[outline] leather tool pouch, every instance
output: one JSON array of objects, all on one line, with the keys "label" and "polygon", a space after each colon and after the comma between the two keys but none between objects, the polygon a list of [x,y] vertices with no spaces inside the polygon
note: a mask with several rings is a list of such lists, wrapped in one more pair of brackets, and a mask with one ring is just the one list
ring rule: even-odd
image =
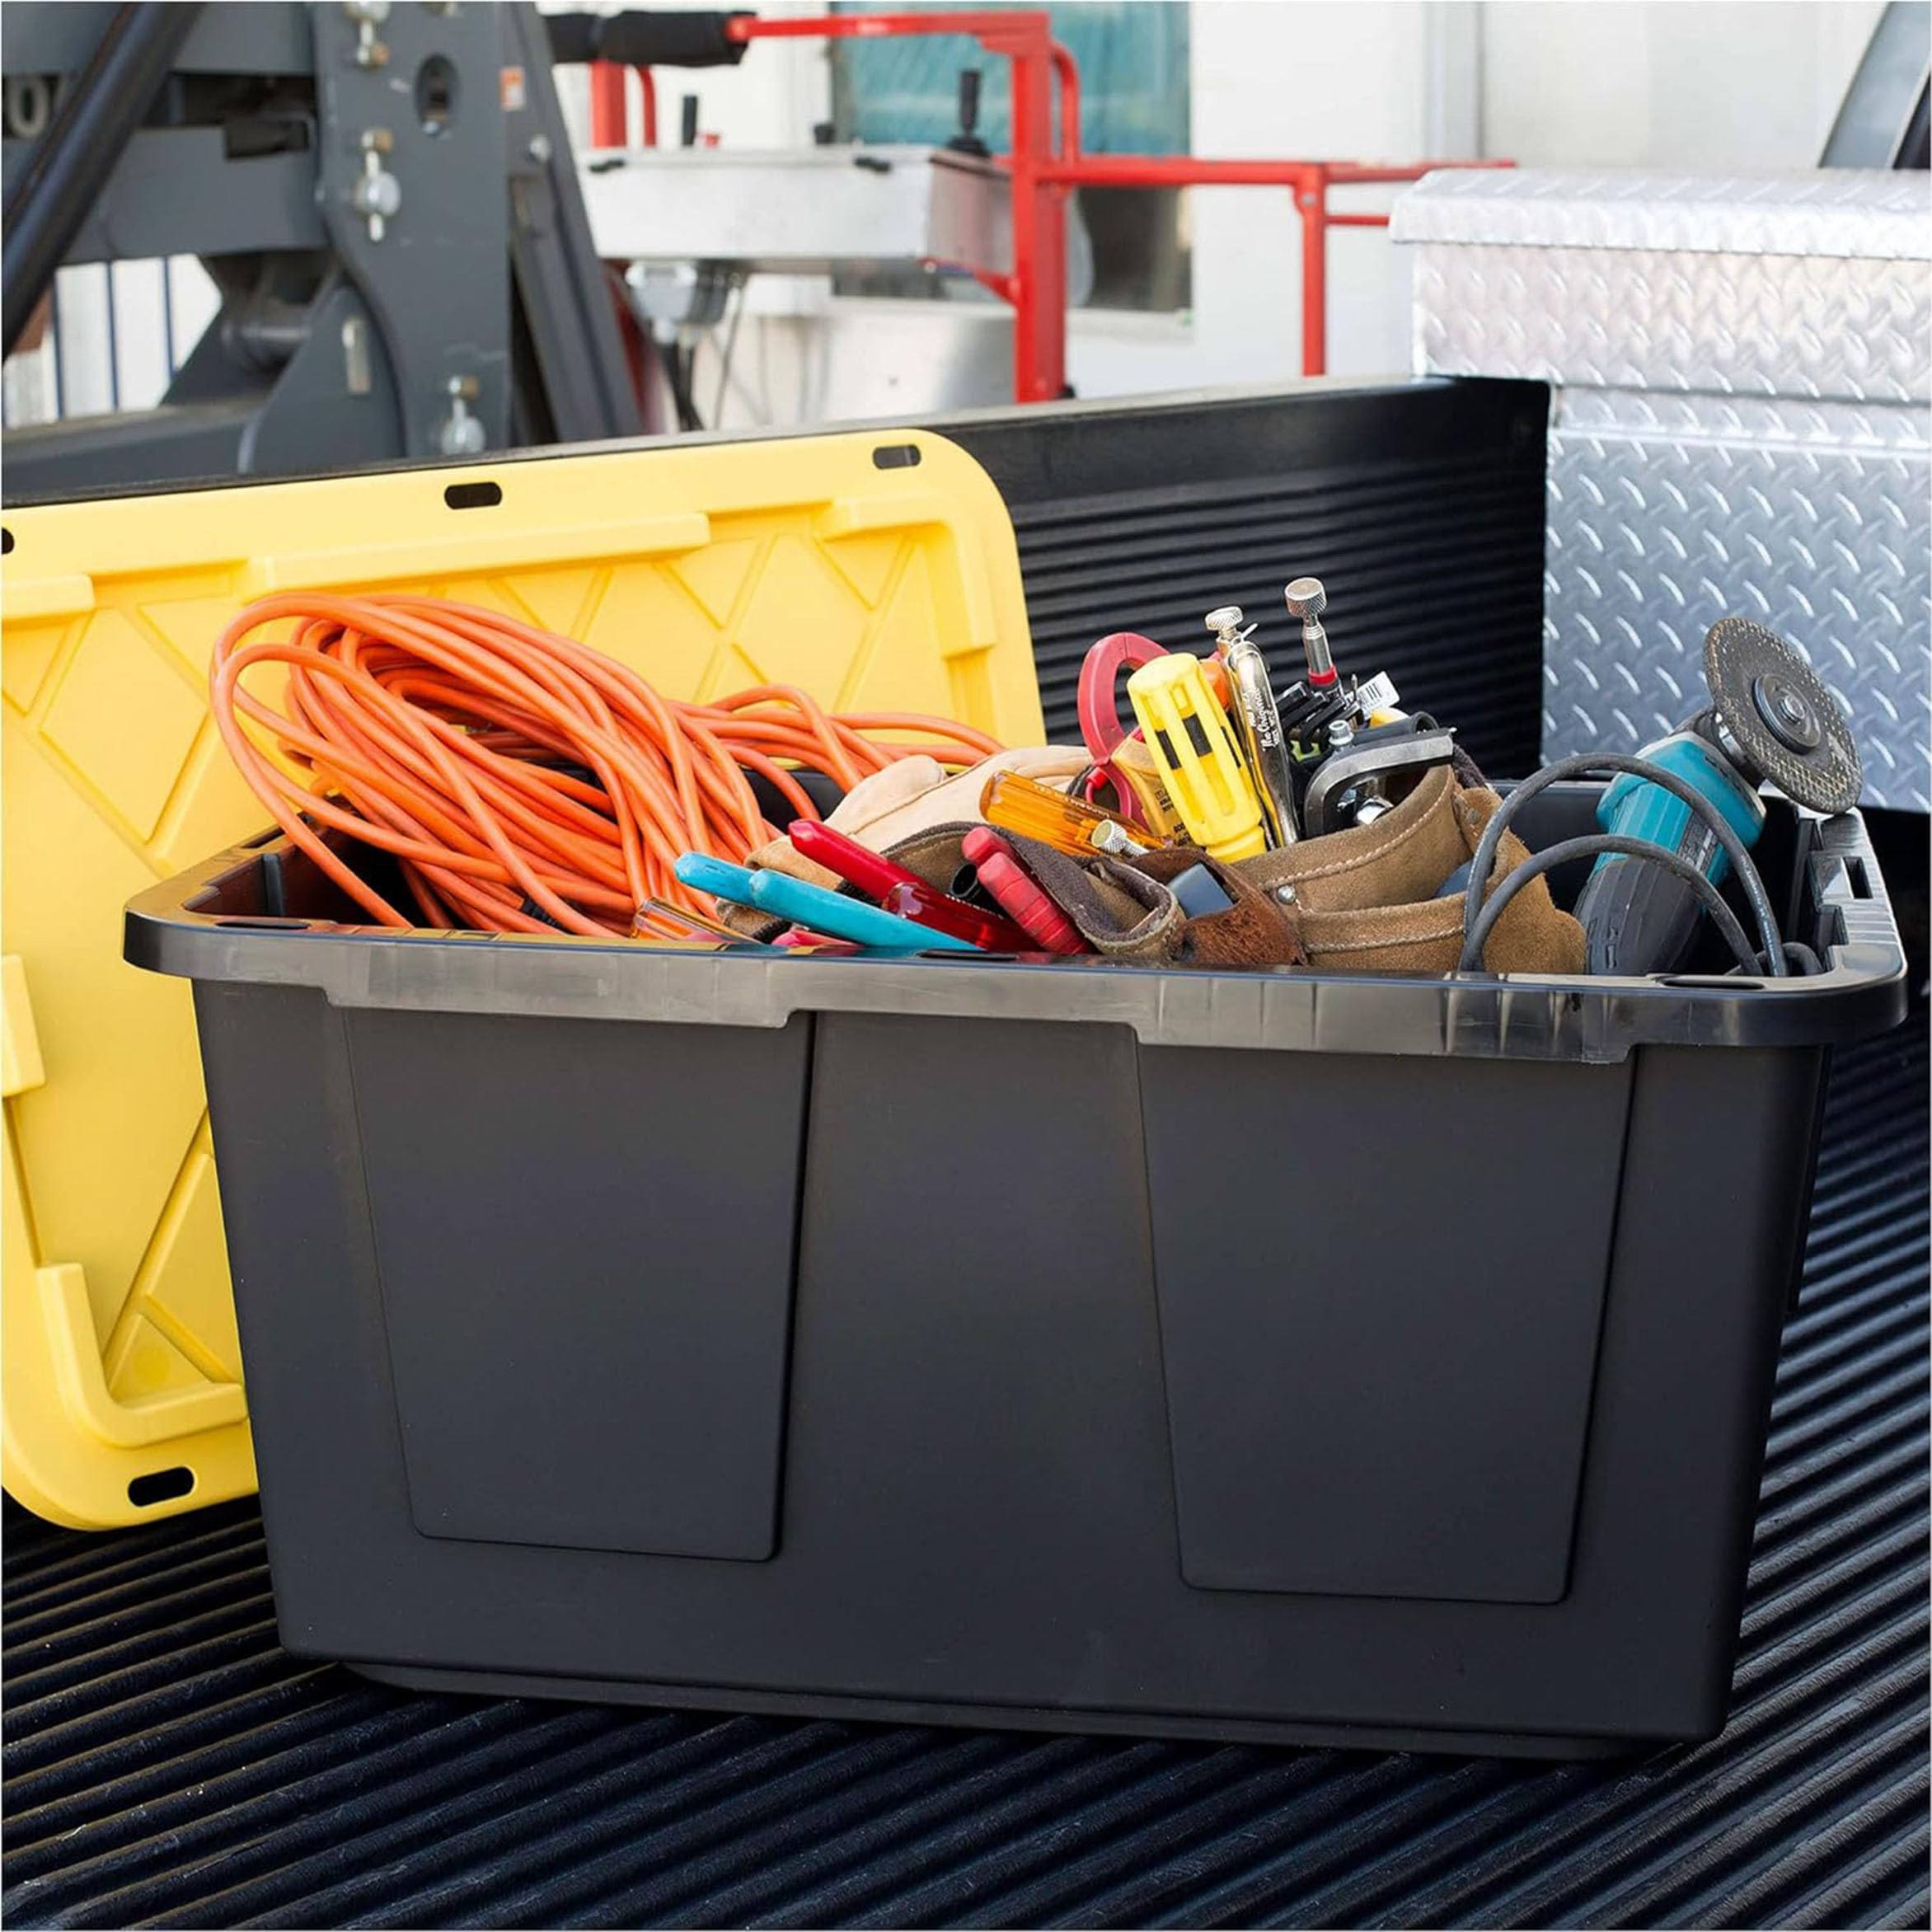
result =
[{"label": "leather tool pouch", "polygon": [[[1079,860],[1035,841],[1010,833],[1005,835],[1024,865],[1099,954],[1124,963],[1250,968],[1301,964],[1303,958],[1293,918],[1230,869],[1193,847],[1165,848],[1128,861],[1104,855]],[[894,847],[888,856],[944,889],[952,883],[963,861],[960,842],[970,826],[940,827]],[[1203,865],[1234,902],[1226,911],[1190,920],[1167,888],[1167,882],[1193,865]]]},{"label": "leather tool pouch", "polygon": [[[1023,836],[1003,833],[1024,866],[1098,952],[1118,960],[1144,964],[1170,964],[1178,962],[1184,915],[1165,887],[1122,861],[1103,855],[1080,860]],[[965,862],[961,843],[971,823],[934,828],[892,848],[887,856],[943,889],[948,889]]]},{"label": "leather tool pouch", "polygon": [[[1465,894],[1434,898],[1444,880],[1470,858],[1500,799],[1491,790],[1460,786],[1451,767],[1428,772],[1406,800],[1377,821],[1226,865],[1191,847],[1161,848],[1129,861],[1100,855],[1082,860],[1023,837],[1006,835],[1023,863],[1100,954],[1125,963],[1242,969],[1293,964],[1334,971],[1429,974],[1454,972],[1461,952]],[[1485,946],[1484,966],[1494,973],[1581,973],[1587,954],[1582,926],[1551,899],[1546,880],[1539,878],[1517,894]],[[889,847],[885,855],[942,890],[950,889],[964,862],[961,842],[972,824],[962,822],[930,826]],[[1189,920],[1165,884],[1194,864],[1203,864],[1235,902],[1226,912]],[[734,928],[760,937],[774,937],[784,924],[746,908],[720,907]],[[1494,871],[1498,882],[1528,856],[1514,834],[1504,835]]]},{"label": "leather tool pouch", "polygon": [[1026,870],[1100,954],[1122,963],[1180,964],[1185,915],[1165,886],[1122,860],[1103,855],[1079,860],[1037,841],[1006,832],[1008,841]]},{"label": "leather tool pouch", "polygon": [[[903,855],[953,837],[954,869],[958,869],[958,839],[973,819],[987,779],[994,771],[1017,771],[1044,784],[1063,786],[1087,766],[1085,748],[1049,746],[1015,748],[992,755],[965,771],[950,774],[931,757],[903,758],[861,780],[828,816],[827,823],[904,865],[944,889],[950,881],[951,871],[936,876]],[[842,889],[840,876],[798,852],[782,835],[751,852],[746,862],[753,867],[775,870],[832,890]],[[770,940],[790,924],[751,908],[720,903],[717,909],[721,921],[748,937]]]},{"label": "leather tool pouch", "polygon": [[1267,896],[1235,869],[1193,847],[1178,846],[1152,851],[1132,862],[1136,870],[1165,885],[1194,865],[1203,865],[1234,903],[1226,910],[1185,921],[1179,964],[1240,969],[1307,964],[1297,912]]},{"label": "leather tool pouch", "polygon": [[[1447,766],[1427,774],[1405,800],[1373,823],[1307,841],[1241,862],[1234,869],[1271,898],[1292,886],[1309,965],[1339,971],[1436,973],[1454,972],[1461,954],[1465,894],[1434,898],[1444,880],[1470,858],[1500,798],[1487,788],[1461,788]],[[1545,879],[1536,879],[1517,894],[1485,946],[1484,965],[1491,973],[1580,973],[1585,968],[1585,940],[1579,923],[1555,905]],[[1498,854],[1494,879],[1498,882],[1527,857],[1527,848],[1506,832]]]}]

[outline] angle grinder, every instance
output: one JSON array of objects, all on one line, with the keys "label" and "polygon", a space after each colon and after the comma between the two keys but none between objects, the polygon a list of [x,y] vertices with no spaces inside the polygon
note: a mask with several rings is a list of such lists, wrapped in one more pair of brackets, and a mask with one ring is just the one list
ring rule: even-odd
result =
[{"label": "angle grinder", "polygon": [[[1713,704],[1639,754],[1686,782],[1712,803],[1747,847],[1756,845],[1767,816],[1758,787],[1768,781],[1795,804],[1826,814],[1851,809],[1862,790],[1862,765],[1848,722],[1822,682],[1790,645],[1757,622],[1733,616],[1714,624],[1705,640],[1704,670]],[[1609,854],[1598,860],[1573,909],[1588,938],[1588,972],[1632,977],[1671,971],[1682,963],[1695,936],[1702,908],[1690,887],[1662,866]],[[1596,814],[1602,831],[1644,839],[1682,856],[1715,884],[1722,884],[1730,864],[1712,828],[1687,804],[1658,784],[1626,772],[1606,787]]]}]

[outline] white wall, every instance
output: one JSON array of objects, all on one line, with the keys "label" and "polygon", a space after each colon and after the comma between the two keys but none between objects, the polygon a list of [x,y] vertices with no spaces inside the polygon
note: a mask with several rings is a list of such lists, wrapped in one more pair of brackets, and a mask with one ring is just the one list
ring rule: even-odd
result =
[{"label": "white wall", "polygon": [[[1408,159],[1478,152],[1531,165],[1754,171],[1813,165],[1883,3],[1870,0],[1193,0],[1190,86],[1194,151],[1200,156]],[[1193,312],[1183,318],[1076,314],[1069,320],[1069,375],[1085,396],[1292,377],[1301,371],[1300,227],[1286,190],[1193,190],[1186,214],[1193,250]],[[661,136],[675,141],[680,95],[698,95],[701,128],[735,147],[802,147],[829,111],[829,66],[822,41],[755,44],[738,68],[659,75]],[[727,424],[789,420],[838,406],[837,387],[813,360],[809,321],[828,298],[823,283],[759,277],[752,284]],[[1380,230],[1341,230],[1329,237],[1329,369],[1346,376],[1406,368],[1407,266]],[[106,406],[105,314],[96,270],[63,274],[64,376],[68,411]],[[117,278],[116,320],[124,406],[149,403],[159,396],[158,286],[152,270],[129,269]],[[869,385],[865,406],[920,408],[917,317],[894,325],[907,372]],[[191,263],[175,270],[177,340],[193,340],[211,295]],[[12,420],[30,419],[48,388],[45,351],[38,368],[9,370]],[[559,82],[574,136],[588,144],[587,82],[582,70],[563,70]],[[1336,206],[1386,207],[1393,190],[1362,189],[1337,195]],[[762,0],[765,16],[818,12],[816,0]],[[699,371],[700,399],[712,395],[715,363]]]},{"label": "white wall", "polygon": [[[1883,0],[1193,0],[1191,45],[1193,150],[1198,155],[1403,160],[1483,156],[1544,166],[1644,166],[1694,171],[1751,171],[1814,166]],[[1282,380],[1301,370],[1299,231],[1285,195],[1230,188],[1191,191],[1195,310],[1191,327],[1151,340],[1147,326],[1074,317],[1068,354],[1075,386],[1088,396],[1211,383]],[[1330,232],[1328,370],[1345,376],[1407,368],[1407,264],[1380,230],[1341,230]],[[1393,190],[1338,194],[1336,206],[1386,206]]]},{"label": "white wall", "polygon": [[1675,3],[1536,3],[1536,0],[1489,0],[1481,7],[1482,135],[1488,152],[1533,166],[1650,167],[1690,171],[1748,172],[1814,166],[1883,4],[1877,0],[1675,0]]},{"label": "white wall", "polygon": [[[1813,166],[1883,0],[1193,0],[1190,50],[1193,148],[1199,156],[1383,159],[1501,156],[1531,166],[1630,166],[1741,171]],[[1072,316],[1068,336],[1069,378],[1086,397],[1293,377],[1301,369],[1301,229],[1285,190],[1193,190],[1186,214],[1193,249],[1193,310],[1185,317]],[[1328,369],[1339,376],[1398,371],[1407,367],[1408,266],[1380,229],[1336,229],[1329,240]],[[773,145],[776,125],[805,129],[826,112],[823,56],[810,42],[754,47],[740,69],[692,77],[707,128],[749,144]],[[784,340],[797,326],[776,324],[778,418],[823,387],[791,382]],[[1339,191],[1337,207],[1386,208],[1395,190]],[[762,65],[781,52],[795,62],[781,86]],[[809,90],[808,105],[784,106],[786,88]],[[726,422],[752,420],[735,404]]]},{"label": "white wall", "polygon": [[[1193,0],[1189,47],[1193,152],[1210,158],[1420,158],[1424,140],[1424,73],[1432,7],[1423,0]],[[1078,317],[1069,339],[1070,377],[1083,396],[1218,383],[1278,382],[1301,370],[1301,245],[1299,218],[1287,191],[1244,187],[1189,190],[1193,301],[1191,320],[1152,341],[1145,324],[1110,325],[1104,317]],[[1328,370],[1339,375],[1400,370],[1406,364],[1407,271],[1380,231],[1337,229],[1329,234]],[[1390,190],[1364,188],[1336,195],[1335,207],[1386,208]]]}]

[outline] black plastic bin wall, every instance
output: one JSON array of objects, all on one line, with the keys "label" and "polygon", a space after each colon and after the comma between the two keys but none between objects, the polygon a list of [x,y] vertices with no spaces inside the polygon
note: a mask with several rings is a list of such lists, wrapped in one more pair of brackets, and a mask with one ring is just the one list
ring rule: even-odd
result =
[{"label": "black plastic bin wall", "polygon": [[[1778,805],[1762,848],[1794,931],[1823,945],[1826,972],[1803,981],[1521,982],[1150,971],[1070,963],[795,957],[354,930],[347,903],[280,840],[225,855],[130,907],[128,957],[195,981],[281,1633],[288,1648],[416,1685],[964,1722],[1569,1754],[1712,1733],[1723,1723],[1779,1328],[1797,1276],[1829,1044],[1893,1024],[1904,1003],[1897,938],[1860,820],[1806,821]],[[1533,846],[1577,830],[1596,790],[1567,787],[1523,815]]]}]

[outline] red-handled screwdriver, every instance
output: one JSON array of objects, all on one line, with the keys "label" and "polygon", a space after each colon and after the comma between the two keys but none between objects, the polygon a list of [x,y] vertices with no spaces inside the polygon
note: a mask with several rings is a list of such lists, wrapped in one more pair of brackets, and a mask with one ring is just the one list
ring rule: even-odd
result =
[{"label": "red-handled screwdriver", "polygon": [[822,823],[804,820],[793,823],[788,834],[795,848],[892,912],[992,952],[1030,950],[1028,937],[1012,921],[958,899],[909,870]]},{"label": "red-handled screwdriver", "polygon": [[918,880],[891,887],[879,901],[884,908],[905,918],[967,940],[985,950],[1000,952],[1033,950],[1030,937],[1013,920],[1000,913],[988,912]]}]

